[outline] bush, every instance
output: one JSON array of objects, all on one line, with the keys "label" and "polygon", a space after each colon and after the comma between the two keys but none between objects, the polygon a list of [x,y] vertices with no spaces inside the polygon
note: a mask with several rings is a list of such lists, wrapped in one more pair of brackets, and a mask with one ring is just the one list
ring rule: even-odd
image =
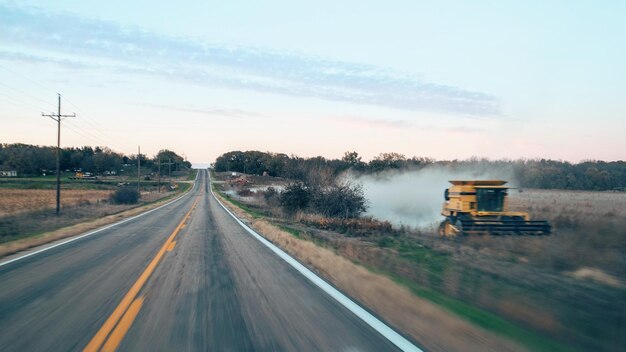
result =
[{"label": "bush", "polygon": [[361,185],[352,185],[348,183],[330,186],[315,193],[312,203],[312,206],[315,211],[327,217],[346,219],[358,217],[367,210],[366,200],[364,196],[363,190]]},{"label": "bush", "polygon": [[139,192],[134,188],[129,187],[125,187],[117,190],[111,195],[111,201],[116,204],[135,204],[139,201],[140,196]]},{"label": "bush", "polygon": [[299,210],[307,209],[311,199],[311,191],[305,184],[301,183],[293,183],[285,188],[285,190],[281,193],[280,198],[280,203],[284,211],[289,214],[293,214]]},{"label": "bush", "polygon": [[254,195],[254,194],[255,193],[248,189],[242,189],[237,191],[237,195],[239,195],[241,197],[250,197]]},{"label": "bush", "polygon": [[269,187],[263,192],[263,196],[267,204],[273,206],[279,204],[280,200],[280,194],[275,187]]}]

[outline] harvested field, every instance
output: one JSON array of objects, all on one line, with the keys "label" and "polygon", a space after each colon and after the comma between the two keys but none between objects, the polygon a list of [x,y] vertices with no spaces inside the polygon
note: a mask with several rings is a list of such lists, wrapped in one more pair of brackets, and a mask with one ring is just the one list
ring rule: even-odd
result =
[{"label": "harvested field", "polygon": [[[131,205],[109,203],[109,197],[113,190],[99,190],[79,189],[62,190],[61,197],[61,214],[56,216],[54,210],[56,203],[55,190],[14,189],[0,189],[0,244],[55,230],[82,222],[105,217],[139,206],[151,203],[165,197],[171,196],[178,192],[167,192],[159,193],[155,191],[142,192],[139,204]],[[179,192],[188,189],[187,185],[179,188]]]},{"label": "harvested field", "polygon": [[[56,204],[56,190],[16,189],[0,189],[0,217],[34,211],[55,208]],[[104,190],[62,190],[61,197],[61,207],[71,207],[79,205],[87,205],[107,200],[112,191]]]}]

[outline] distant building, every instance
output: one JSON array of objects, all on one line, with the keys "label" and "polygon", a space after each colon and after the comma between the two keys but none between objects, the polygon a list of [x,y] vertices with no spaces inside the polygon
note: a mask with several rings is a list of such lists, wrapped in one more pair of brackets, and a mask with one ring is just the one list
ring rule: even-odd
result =
[{"label": "distant building", "polygon": [[15,170],[12,170],[8,171],[0,171],[0,177],[17,177],[17,172]]}]

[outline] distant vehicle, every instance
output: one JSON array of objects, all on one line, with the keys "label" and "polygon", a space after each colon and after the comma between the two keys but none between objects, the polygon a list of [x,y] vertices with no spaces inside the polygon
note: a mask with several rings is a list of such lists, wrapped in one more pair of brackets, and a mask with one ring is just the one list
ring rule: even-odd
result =
[{"label": "distant vehicle", "polygon": [[89,172],[76,172],[74,176],[72,177],[70,177],[70,179],[75,180],[94,180],[98,179],[98,177]]},{"label": "distant vehicle", "polygon": [[550,224],[546,221],[540,220],[531,221],[528,212],[513,212],[508,210],[507,192],[510,187],[504,186],[508,181],[494,180],[482,180],[460,181],[450,181],[453,186],[445,190],[444,196],[445,202],[441,213],[446,219],[439,225],[439,236],[451,237],[463,234],[482,234],[486,233],[493,234],[548,234],[552,231]]},{"label": "distant vehicle", "polygon": [[17,177],[17,171],[13,170],[10,170],[6,171],[0,171],[0,177]]}]

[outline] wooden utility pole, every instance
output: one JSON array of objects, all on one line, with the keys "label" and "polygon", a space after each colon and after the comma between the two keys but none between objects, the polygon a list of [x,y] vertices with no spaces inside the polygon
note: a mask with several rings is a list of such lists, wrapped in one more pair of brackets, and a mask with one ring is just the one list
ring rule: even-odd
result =
[{"label": "wooden utility pole", "polygon": [[42,113],[42,116],[46,116],[52,119],[57,122],[57,139],[56,162],[56,215],[58,216],[60,212],[60,149],[61,127],[61,122],[63,118],[70,117],[74,117],[77,115],[74,113],[71,115],[61,115],[61,96],[58,92],[58,110],[57,114],[46,114]]},{"label": "wooden utility pole", "polygon": [[159,155],[158,160],[158,169],[159,167],[158,176],[158,193],[161,193],[161,158]]},{"label": "wooden utility pole", "polygon": [[141,182],[140,173],[140,161],[141,155],[140,150],[140,146],[138,146],[137,164],[138,168],[137,171],[138,178],[137,187],[137,192],[140,193],[140,180]]}]

